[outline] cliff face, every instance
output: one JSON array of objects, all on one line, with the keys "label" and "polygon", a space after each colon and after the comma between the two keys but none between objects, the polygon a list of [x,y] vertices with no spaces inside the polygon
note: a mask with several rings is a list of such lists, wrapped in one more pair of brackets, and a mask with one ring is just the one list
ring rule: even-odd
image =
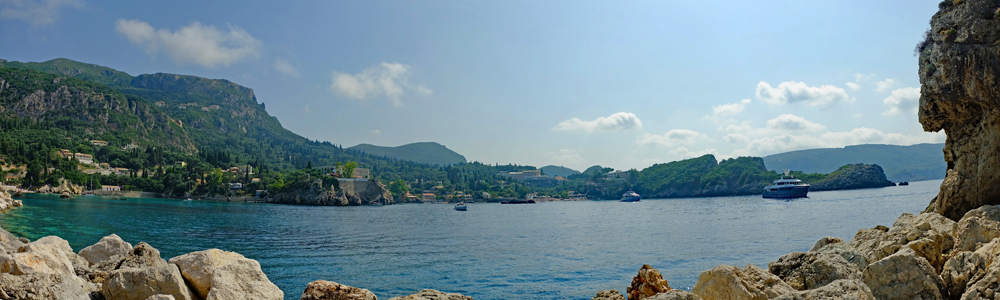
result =
[{"label": "cliff face", "polygon": [[922,86],[918,115],[925,131],[946,131],[947,138],[943,153],[948,166],[946,177],[937,196],[932,201],[928,209],[955,220],[960,219],[967,211],[989,204],[1000,204],[1000,171],[1000,130],[1000,33],[1000,15],[996,1],[978,0],[942,2],[940,11],[933,16],[926,40],[918,45],[920,71],[919,75]]},{"label": "cliff face", "polygon": [[863,164],[855,164],[851,165],[847,165],[832,173],[826,178],[818,182],[812,184],[811,191],[841,190],[852,189],[874,188],[890,186],[895,186],[895,184],[887,179],[881,167],[876,164],[871,165]]}]

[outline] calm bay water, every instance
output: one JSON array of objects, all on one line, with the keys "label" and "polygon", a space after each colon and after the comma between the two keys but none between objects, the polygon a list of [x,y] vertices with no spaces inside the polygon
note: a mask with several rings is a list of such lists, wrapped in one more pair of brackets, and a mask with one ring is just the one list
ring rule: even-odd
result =
[{"label": "calm bay water", "polygon": [[454,211],[450,205],[415,204],[374,207],[323,207],[146,199],[115,200],[96,198],[60,199],[48,196],[21,197],[26,206],[0,215],[0,227],[33,240],[50,234],[64,237],[77,251],[114,232],[133,245],[143,240],[161,251],[164,258],[209,248],[227,249],[259,261],[268,277],[285,292],[285,299],[298,299],[308,281],[323,279],[372,290],[380,298],[405,295],[427,288],[460,293],[479,299],[589,299],[600,289],[617,289],[623,292],[644,262],[658,269],[672,286],[690,290],[700,272],[722,264],[743,266],[749,263],[764,267],[788,252],[808,250],[820,237],[835,236],[849,241],[858,229],[891,224],[902,212],[919,213],[937,193],[941,180],[914,182],[908,187],[810,193],[810,198],[787,201],[763,199],[757,196],[645,200],[636,204],[607,201],[556,202],[527,205],[470,204],[467,212]]}]

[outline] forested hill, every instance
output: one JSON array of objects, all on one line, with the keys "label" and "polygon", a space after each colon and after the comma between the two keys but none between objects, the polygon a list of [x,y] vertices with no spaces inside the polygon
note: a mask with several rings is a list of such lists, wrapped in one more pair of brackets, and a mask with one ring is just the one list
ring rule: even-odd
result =
[{"label": "forested hill", "polygon": [[420,142],[394,147],[386,147],[367,144],[361,144],[347,149],[354,150],[374,155],[427,164],[442,166],[447,165],[455,165],[467,162],[465,157],[449,149],[443,145],[433,142]]},{"label": "forested hill", "polygon": [[944,178],[947,166],[943,158],[943,144],[919,144],[908,146],[868,144],[864,145],[849,146],[842,148],[830,148],[802,150],[770,155],[763,158],[769,170],[781,170],[785,169],[800,170],[809,173],[827,173],[832,172],[844,165],[857,163],[878,164],[883,168],[888,179],[892,181],[912,181],[936,179]]},{"label": "forested hill", "polygon": [[[445,179],[443,170],[423,164],[384,158],[344,149],[329,142],[312,141],[283,128],[277,119],[267,113],[263,103],[258,103],[253,90],[228,81],[162,73],[133,76],[110,68],[63,59],[38,63],[25,63],[0,60],[0,70],[6,88],[0,92],[3,102],[0,117],[6,123],[38,126],[42,122],[68,131],[59,137],[79,143],[88,140],[103,140],[116,147],[134,144],[140,148],[160,147],[180,154],[204,157],[210,153],[218,153],[233,165],[250,163],[276,170],[299,169],[311,164],[316,166],[333,165],[339,162],[355,161],[384,178],[400,178]],[[164,162],[143,162],[121,167],[140,169]],[[21,139],[28,135],[6,132],[6,138]],[[66,147],[62,143],[46,142],[47,147]],[[86,153],[93,149],[69,149]]]},{"label": "forested hill", "polygon": [[581,172],[568,168],[561,166],[548,165],[550,166],[545,166],[540,168],[543,174],[553,176],[557,176],[568,177],[574,175],[581,174]]}]

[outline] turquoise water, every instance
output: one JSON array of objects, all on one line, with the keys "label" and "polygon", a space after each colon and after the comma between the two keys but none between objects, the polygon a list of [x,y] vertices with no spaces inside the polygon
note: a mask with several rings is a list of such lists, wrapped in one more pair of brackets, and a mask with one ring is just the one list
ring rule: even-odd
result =
[{"label": "turquoise water", "polygon": [[605,201],[559,202],[520,205],[470,204],[467,212],[454,211],[450,205],[415,204],[374,207],[323,207],[150,199],[117,200],[94,198],[60,199],[48,196],[24,196],[25,206],[0,215],[0,227],[33,240],[48,235],[62,236],[77,251],[114,232],[130,243],[149,242],[166,258],[209,248],[227,249],[259,261],[268,277],[285,292],[286,299],[298,299],[307,282],[323,279],[372,290],[380,298],[404,295],[426,288],[465,294],[478,299],[589,299],[600,289],[624,290],[643,263],[659,269],[671,286],[690,290],[700,272],[722,264],[742,266],[751,263],[763,267],[785,253],[808,250],[820,237],[834,236],[849,240],[859,229],[891,224],[903,212],[919,213],[936,194],[941,181],[912,182],[908,187],[810,193],[810,198],[787,201],[763,199],[757,196],[647,200],[636,203]]}]

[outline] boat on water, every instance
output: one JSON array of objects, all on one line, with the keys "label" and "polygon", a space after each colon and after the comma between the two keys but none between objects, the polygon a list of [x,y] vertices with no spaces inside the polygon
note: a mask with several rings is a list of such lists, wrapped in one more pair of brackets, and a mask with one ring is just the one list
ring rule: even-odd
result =
[{"label": "boat on water", "polygon": [[82,196],[87,197],[94,197],[96,195],[94,191],[84,191],[82,194]]},{"label": "boat on water", "polygon": [[458,211],[467,211],[467,205],[463,202],[459,202],[459,203],[455,205],[454,209]]},{"label": "boat on water", "polygon": [[537,203],[533,200],[525,200],[517,199],[513,199],[511,200],[499,202],[502,204],[532,204]]},{"label": "boat on water", "polygon": [[194,201],[189,197],[184,200],[183,201],[187,202],[192,201]]},{"label": "boat on water", "polygon": [[904,182],[901,182],[897,185],[902,186],[907,186],[910,184],[906,181],[902,181]]},{"label": "boat on water", "polygon": [[638,194],[631,190],[627,191],[629,192],[624,193],[620,201],[618,202],[639,202],[641,199],[641,195]]},{"label": "boat on water", "polygon": [[763,198],[799,198],[806,197],[811,185],[804,182],[789,175],[789,171],[785,170],[784,176],[780,179],[773,181],[771,185],[765,186],[763,194]]}]

